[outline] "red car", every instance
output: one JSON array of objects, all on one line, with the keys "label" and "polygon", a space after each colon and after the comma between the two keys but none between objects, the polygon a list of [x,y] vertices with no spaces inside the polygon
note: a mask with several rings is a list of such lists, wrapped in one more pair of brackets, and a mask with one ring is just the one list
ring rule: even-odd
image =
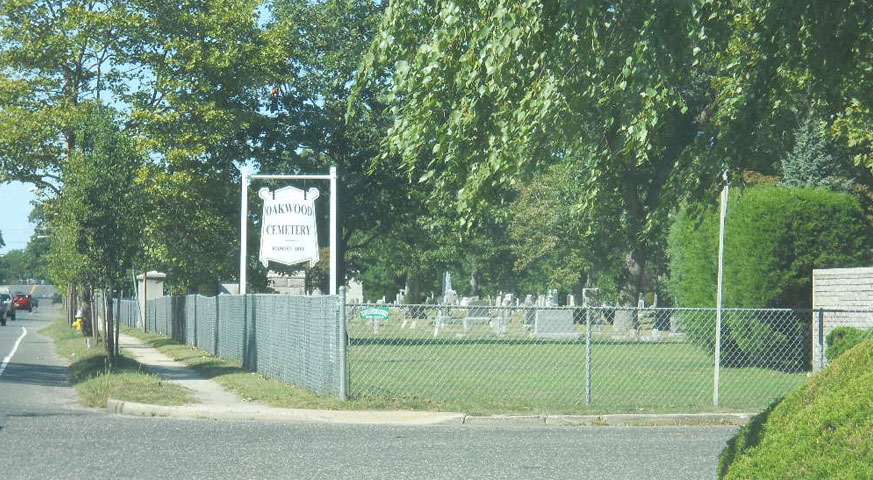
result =
[{"label": "red car", "polygon": [[23,292],[16,292],[12,297],[13,302],[15,305],[17,310],[27,310],[28,312],[32,312],[33,305],[32,296]]}]

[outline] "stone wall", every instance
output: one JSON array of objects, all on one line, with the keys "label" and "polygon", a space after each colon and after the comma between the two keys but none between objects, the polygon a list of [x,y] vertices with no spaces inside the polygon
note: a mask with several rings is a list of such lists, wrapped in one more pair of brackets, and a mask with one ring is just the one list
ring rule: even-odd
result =
[{"label": "stone wall", "polygon": [[[813,310],[812,320],[813,348],[813,369],[818,370],[821,366],[819,360],[823,354],[820,345],[827,346],[823,340],[832,329],[841,326],[850,326],[860,328],[873,328],[873,268],[842,268],[838,269],[813,269]],[[822,318],[822,328],[819,327],[819,318]]]}]

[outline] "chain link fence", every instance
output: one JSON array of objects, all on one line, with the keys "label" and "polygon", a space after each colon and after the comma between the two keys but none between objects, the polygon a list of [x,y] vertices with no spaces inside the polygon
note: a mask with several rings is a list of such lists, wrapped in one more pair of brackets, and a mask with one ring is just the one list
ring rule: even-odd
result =
[{"label": "chain link fence", "polygon": [[[758,411],[806,381],[810,372],[824,366],[825,335],[836,326],[845,325],[873,327],[873,311],[767,309],[723,309],[721,313],[721,345],[716,366],[715,341],[716,309],[666,308],[406,305],[343,304],[338,297],[293,297],[276,295],[210,296],[165,297],[147,302],[147,329],[236,362],[250,370],[323,394],[364,401],[369,404],[469,412],[589,413],[650,412]],[[121,323],[135,327],[143,325],[135,301],[122,302]]]},{"label": "chain link fence", "polygon": [[351,398],[383,397],[408,400],[437,408],[466,411],[525,411],[542,413],[729,410],[756,411],[804,382],[811,367],[810,311],[722,309],[722,339],[718,386],[714,358],[716,309],[619,308],[609,307],[502,307],[483,305],[460,306],[350,304],[348,312],[350,391]]},{"label": "chain link fence", "polygon": [[196,295],[157,298],[147,302],[145,319],[141,320],[136,301],[122,301],[120,322],[125,325],[141,329],[144,320],[147,331],[161,334],[221,357],[238,363],[244,368],[320,394],[345,398],[344,349],[340,302],[337,296],[302,296],[256,295],[205,297]]}]

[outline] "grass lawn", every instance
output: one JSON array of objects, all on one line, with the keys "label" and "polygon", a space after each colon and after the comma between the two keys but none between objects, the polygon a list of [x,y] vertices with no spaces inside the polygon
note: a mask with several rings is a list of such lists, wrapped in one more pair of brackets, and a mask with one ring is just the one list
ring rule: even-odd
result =
[{"label": "grass lawn", "polygon": [[712,358],[693,345],[678,341],[643,342],[612,340],[602,336],[591,343],[591,404],[586,404],[586,349],[584,338],[569,340],[536,339],[526,336],[494,337],[472,328],[465,337],[458,334],[434,338],[432,329],[426,332],[398,328],[388,324],[375,333],[369,328],[350,328],[351,344],[349,351],[350,393],[355,398],[427,399],[442,409],[475,413],[514,412],[543,413],[574,413],[760,411],[772,401],[807,381],[806,373],[794,374],[758,368],[721,368],[720,406],[713,406],[713,375]]},{"label": "grass lawn", "polygon": [[63,318],[59,318],[39,332],[54,340],[58,354],[70,360],[69,378],[78,393],[80,403],[86,406],[98,408],[105,407],[107,398],[112,398],[128,401],[164,405],[180,405],[196,401],[192,394],[181,386],[161,381],[158,377],[146,372],[140,364],[128,357],[123,356],[117,369],[110,372],[106,370],[106,359],[105,348],[103,344],[86,347],[83,335],[68,326]]}]

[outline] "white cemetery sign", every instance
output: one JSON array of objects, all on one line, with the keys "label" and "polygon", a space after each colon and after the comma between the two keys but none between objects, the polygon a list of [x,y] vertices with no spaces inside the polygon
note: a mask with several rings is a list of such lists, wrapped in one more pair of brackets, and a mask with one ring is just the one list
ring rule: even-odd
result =
[{"label": "white cemetery sign", "polygon": [[263,202],[261,242],[259,259],[266,268],[270,261],[287,265],[291,265],[308,261],[312,267],[319,259],[319,254],[315,210],[315,201],[320,193],[315,187],[306,191],[290,186],[271,191],[267,188],[261,188],[258,193]]}]

